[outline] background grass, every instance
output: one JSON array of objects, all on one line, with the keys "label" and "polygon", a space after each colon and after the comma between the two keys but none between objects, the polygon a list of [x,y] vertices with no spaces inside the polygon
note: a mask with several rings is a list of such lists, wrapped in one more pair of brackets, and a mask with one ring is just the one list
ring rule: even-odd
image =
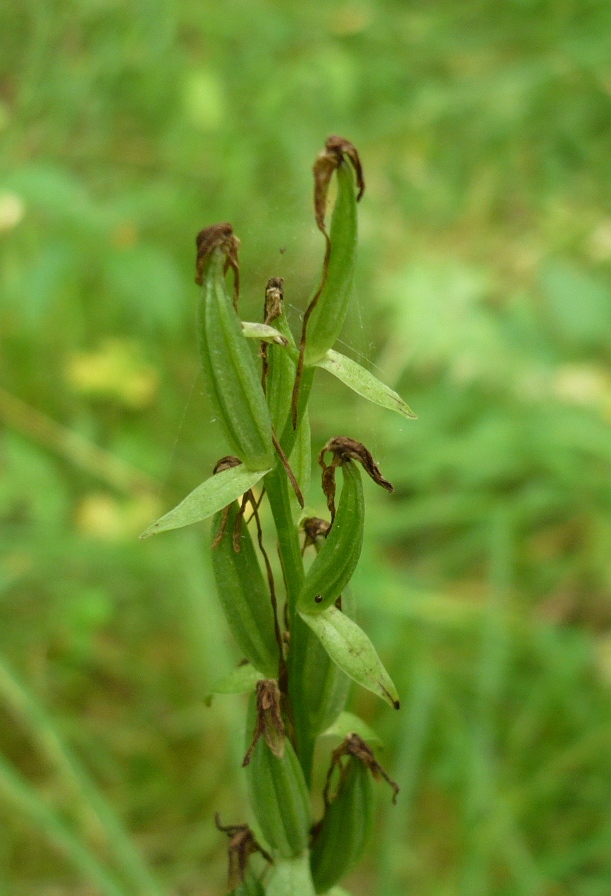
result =
[{"label": "background grass", "polygon": [[173,0],[6,0],[0,7],[0,656],[0,894],[165,893],[205,896],[224,892],[225,844],[211,823],[214,809],[229,823],[245,819],[239,764],[243,707],[238,697],[202,702],[213,679],[237,658],[215,603],[206,554],[206,526],[138,543],[138,531],[207,476],[225,448],[202,391],[194,340],[194,235],[204,224],[230,219],[242,241],[243,316],[259,317],[266,277],[283,276],[295,325],[319,270],[323,246],[312,222],[310,165],[328,133],[341,133],[360,147],[368,185],[362,208],[357,290],[343,348],[401,391],[420,418],[413,425],[366,406],[321,373],[314,398],[313,431],[317,444],[340,432],[364,440],[397,490],[392,498],[368,491],[367,547],[355,583],[362,618],[402,692],[404,710],[394,715],[362,692],[351,704],[378,729],[387,744],[383,762],[404,789],[396,810],[380,788],[382,837],[349,884],[354,896],[570,896],[606,896],[611,890],[611,637],[611,6],[604,0],[452,0],[302,3],[291,0]]}]

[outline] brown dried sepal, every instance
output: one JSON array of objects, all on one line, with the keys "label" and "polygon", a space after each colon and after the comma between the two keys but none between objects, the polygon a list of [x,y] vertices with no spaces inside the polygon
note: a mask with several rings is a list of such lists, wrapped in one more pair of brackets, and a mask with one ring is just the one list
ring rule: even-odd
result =
[{"label": "brown dried sepal", "polygon": [[213,469],[213,476],[228,469],[237,467],[243,463],[238,457],[229,455],[221,458],[216,464]]},{"label": "brown dried sepal", "polygon": [[280,759],[284,757],[286,732],[281,713],[281,692],[277,681],[270,679],[264,679],[256,683],[256,722],[252,741],[242,763],[243,768],[249,764],[258,741],[262,735],[273,755]]},{"label": "brown dried sepal", "polygon": [[264,319],[264,323],[269,325],[282,314],[284,293],[283,286],[284,282],[283,278],[273,277],[268,280],[265,291]]},{"label": "brown dried sepal", "polygon": [[314,180],[314,203],[316,224],[326,237],[325,216],[329,186],[333,172],[337,169],[344,159],[344,156],[348,157],[354,169],[358,187],[357,202],[361,199],[365,189],[365,185],[361,161],[356,147],[349,141],[339,136],[332,135],[326,141],[324,150],[318,155],[313,166]]},{"label": "brown dried sepal", "polygon": [[[368,449],[361,443],[348,437],[340,437],[331,438],[319,453],[318,462],[322,469],[322,487],[327,500],[327,504],[333,520],[335,516],[335,499],[336,487],[335,472],[338,467],[353,460],[359,461],[372,480],[389,492],[393,493],[393,485],[383,477],[379,468]],[[325,461],[325,455],[329,452],[333,454],[332,462],[327,465]]]},{"label": "brown dried sepal", "polygon": [[[242,461],[235,456],[225,456],[218,461],[213,470],[213,476],[224,471],[241,465]],[[224,508],[220,526],[212,545],[213,550],[217,549],[225,533],[231,505]],[[236,542],[234,536],[234,550]],[[239,552],[239,541],[237,551]]]},{"label": "brown dried sepal", "polygon": [[239,295],[239,269],[238,252],[240,241],[234,234],[232,225],[228,222],[223,222],[203,229],[196,235],[196,243],[197,249],[195,282],[201,286],[203,282],[203,271],[206,260],[215,249],[220,248],[226,256],[225,273],[230,266],[234,273],[234,304],[237,312],[237,302]]},{"label": "brown dried sepal", "polygon": [[[250,504],[255,516],[258,509],[258,504],[253,492],[249,489],[243,495],[233,534],[233,545],[235,553],[239,553],[241,548],[240,544],[242,529],[242,523],[246,508]],[[213,470],[213,476],[225,470],[236,467],[242,464],[241,460],[235,456],[225,456],[218,461]],[[224,508],[222,521],[218,532],[213,542],[212,549],[216,549],[224,536],[231,505]]]},{"label": "brown dried sepal", "polygon": [[[269,325],[283,313],[283,278],[272,277],[268,281],[265,292],[264,313],[264,324]],[[269,370],[269,347],[267,342],[262,341],[260,348],[260,355],[262,362],[262,373],[261,382],[264,393],[267,394],[267,381]],[[285,344],[288,345],[288,339]]]},{"label": "brown dried sepal", "polygon": [[221,821],[219,813],[215,813],[215,821],[217,829],[227,834],[230,839],[228,850],[228,888],[231,892],[244,882],[250,856],[258,852],[268,863],[273,864],[273,859],[269,854],[257,841],[248,825],[232,825],[224,826]]},{"label": "brown dried sepal", "polygon": [[304,549],[310,546],[321,542],[327,535],[331,527],[329,522],[323,519],[316,517],[311,517],[303,520],[302,525],[305,534]]},{"label": "brown dried sepal", "polygon": [[392,803],[395,803],[400,789],[396,782],[391,778],[375,758],[373,751],[365,741],[355,732],[347,735],[342,744],[333,751],[323,794],[325,807],[328,807],[335,797],[330,797],[331,778],[336,767],[339,771],[339,781],[335,796],[340,789],[347,770],[347,763],[342,764],[342,758],[347,757],[353,757],[364,764],[376,780],[383,778],[391,787],[393,791]]}]

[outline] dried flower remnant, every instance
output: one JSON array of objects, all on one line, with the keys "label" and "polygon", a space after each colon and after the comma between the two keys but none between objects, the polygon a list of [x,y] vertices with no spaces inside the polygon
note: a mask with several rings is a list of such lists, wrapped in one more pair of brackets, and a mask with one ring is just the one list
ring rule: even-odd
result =
[{"label": "dried flower remnant", "polygon": [[303,550],[310,546],[322,544],[327,536],[331,527],[329,522],[323,519],[316,517],[310,517],[303,520],[301,524],[305,535]]},{"label": "dried flower remnant", "polygon": [[212,252],[217,248],[221,249],[226,256],[225,273],[230,266],[234,273],[234,305],[236,312],[239,295],[239,268],[238,253],[240,242],[234,233],[232,226],[228,221],[202,229],[196,236],[197,255],[196,260],[196,274],[195,281],[197,285],[203,285],[203,272],[205,264]]},{"label": "dried flower remnant", "polygon": [[243,768],[250,763],[255,748],[260,737],[263,736],[273,755],[280,759],[284,756],[286,731],[281,712],[281,693],[277,682],[273,680],[262,680],[257,683],[256,692],[256,723],[252,741],[242,763]]},{"label": "dried flower remnant", "polygon": [[341,137],[333,135],[327,139],[324,149],[317,158],[313,166],[314,180],[314,201],[315,217],[318,228],[327,237],[325,222],[326,208],[329,186],[333,172],[339,167],[346,155],[349,159],[355,171],[358,191],[355,201],[359,202],[364,194],[365,184],[361,161],[356,147],[349,141]]},{"label": "dried flower remnant", "polygon": [[349,733],[340,746],[333,751],[330,767],[328,771],[323,794],[325,806],[329,805],[332,800],[330,796],[330,790],[333,772],[337,768],[341,777],[345,774],[346,764],[341,762],[343,758],[352,756],[361,761],[371,773],[376,780],[383,779],[390,785],[393,791],[392,803],[395,804],[400,789],[396,782],[391,778],[376,759],[372,750],[366,742],[356,733]]},{"label": "dried flower remnant", "polygon": [[269,863],[273,865],[273,857],[259,844],[249,826],[245,824],[239,825],[223,825],[219,813],[215,813],[216,828],[220,831],[227,834],[230,840],[228,847],[228,889],[232,891],[245,881],[249,860],[251,855],[258,853]]},{"label": "dried flower remnant", "polygon": [[[318,461],[323,471],[323,490],[327,499],[327,504],[333,519],[335,515],[335,493],[336,489],[335,474],[337,467],[342,465],[349,460],[358,460],[372,480],[390,493],[394,491],[391,483],[383,477],[379,468],[368,449],[362,443],[347,437],[336,437],[329,440],[319,454]],[[327,453],[333,453],[333,458],[331,464],[327,465],[324,458]]]}]

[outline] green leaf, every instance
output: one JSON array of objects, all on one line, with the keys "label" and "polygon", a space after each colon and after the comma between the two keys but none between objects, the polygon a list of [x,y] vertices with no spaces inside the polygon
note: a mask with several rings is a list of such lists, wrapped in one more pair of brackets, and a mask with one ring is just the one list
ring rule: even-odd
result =
[{"label": "green leaf", "polygon": [[346,890],[340,887],[334,887],[330,890],[324,896],[351,896],[351,894]]},{"label": "green leaf", "polygon": [[254,692],[256,684],[258,681],[266,677],[256,669],[249,663],[244,663],[218,679],[212,688],[210,693],[205,700],[206,705],[210,706],[214,695],[219,694],[240,694]]},{"label": "green leaf", "polygon": [[359,626],[333,605],[321,613],[313,614],[301,612],[300,616],[316,634],[331,658],[346,674],[359,684],[376,694],[395,708],[399,709],[399,698],[396,689],[369,638]]},{"label": "green leaf", "polygon": [[340,713],[335,722],[320,735],[321,737],[336,738],[343,741],[347,735],[354,733],[358,734],[371,748],[384,746],[381,740],[375,731],[365,722],[356,715],[345,711]]},{"label": "green leaf", "polygon": [[379,406],[395,411],[407,419],[417,419],[417,417],[400,396],[358,363],[343,355],[333,350],[329,350],[323,359],[315,365],[323,368],[332,374],[359,395]]},{"label": "green leaf", "polygon": [[288,347],[289,343],[288,339],[284,336],[276,329],[266,324],[254,322],[241,322],[243,335],[247,338],[253,338],[280,345],[284,347]]},{"label": "green leaf", "polygon": [[251,471],[242,464],[222,471],[212,476],[196,488],[178,505],[152,524],[139,537],[143,539],[164,531],[180,528],[203,520],[213,515],[231,503],[252,487],[270,471]]},{"label": "green leaf", "polygon": [[308,852],[301,856],[293,859],[277,859],[274,863],[272,876],[266,888],[266,896],[316,896],[311,876]]}]

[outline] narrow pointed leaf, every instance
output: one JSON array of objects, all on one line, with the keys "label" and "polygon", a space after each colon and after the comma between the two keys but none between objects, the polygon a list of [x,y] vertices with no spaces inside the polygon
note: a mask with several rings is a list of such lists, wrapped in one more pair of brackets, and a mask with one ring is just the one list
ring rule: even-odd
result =
[{"label": "narrow pointed leaf", "polygon": [[256,683],[266,676],[261,673],[250,663],[244,663],[218,679],[213,686],[210,693],[205,700],[206,705],[210,706],[214,695],[221,694],[237,694],[250,693],[255,691]]},{"label": "narrow pointed leaf", "polygon": [[151,525],[141,534],[140,538],[146,538],[164,531],[180,528],[203,520],[213,515],[231,503],[252,487],[267,474],[270,470],[252,471],[241,465],[227,469],[209,478],[183,499],[183,501]]},{"label": "narrow pointed leaf", "polygon": [[300,613],[301,617],[316,634],[332,659],[346,674],[359,684],[376,694],[395,708],[399,709],[399,697],[394,685],[369,638],[357,624],[333,605],[321,613],[316,614]]},{"label": "narrow pointed leaf", "polygon": [[379,380],[365,368],[351,359],[333,350],[329,350],[323,359],[317,362],[316,366],[323,368],[332,374],[359,395],[379,406],[395,411],[407,419],[418,419],[416,415],[396,392]]},{"label": "narrow pointed leaf", "polygon": [[276,329],[266,324],[255,322],[241,322],[243,335],[247,338],[252,338],[280,345],[284,347],[288,347],[289,343],[288,339],[284,336]]}]

